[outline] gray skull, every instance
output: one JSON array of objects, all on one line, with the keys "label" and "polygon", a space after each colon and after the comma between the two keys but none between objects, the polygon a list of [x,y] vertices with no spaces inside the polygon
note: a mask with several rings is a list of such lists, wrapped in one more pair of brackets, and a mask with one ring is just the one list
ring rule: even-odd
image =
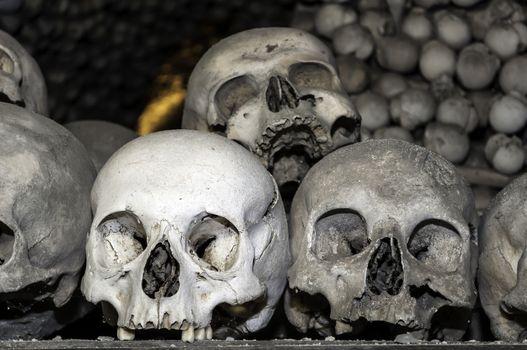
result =
[{"label": "gray skull", "polygon": [[48,111],[47,92],[45,82],[37,62],[33,58],[22,46],[18,41],[5,32],[0,30],[0,101],[16,104],[41,115],[48,116]]},{"label": "gray skull", "polygon": [[339,146],[359,141],[360,118],[343,88],[337,75],[331,51],[318,39],[307,32],[290,28],[259,28],[245,31],[226,38],[209,49],[197,64],[190,78],[182,123],[183,128],[223,132],[228,138],[235,140],[257,155],[265,166],[272,172],[279,186],[294,183],[298,184],[312,163]]},{"label": "gray skull", "polygon": [[524,341],[527,337],[527,326],[525,322],[527,315],[527,257],[526,250],[527,234],[525,229],[527,225],[527,175],[523,175],[511,183],[498,194],[491,204],[482,221],[480,228],[480,248],[478,284],[482,306],[491,322],[491,329],[496,338],[510,341]]},{"label": "gray skull", "polygon": [[138,136],[134,131],[118,124],[106,121],[98,120],[80,120],[63,125],[78,138],[86,148],[98,172],[109,158],[121,147]]},{"label": "gray skull", "polygon": [[0,158],[0,189],[2,196],[0,203],[0,304],[2,308],[0,337],[40,337],[48,335],[63,326],[53,309],[66,305],[77,286],[85,259],[84,246],[91,222],[90,191],[95,175],[95,171],[86,151],[77,139],[68,131],[48,118],[32,113],[20,107],[0,102],[0,147],[2,151]]},{"label": "gray skull", "polygon": [[291,211],[291,244],[293,264],[288,273],[290,290],[286,296],[286,312],[290,321],[302,332],[314,327],[322,334],[360,333],[366,326],[370,332],[381,326],[393,337],[406,336],[421,339],[435,338],[459,339],[465,331],[476,296],[474,283],[476,242],[474,227],[476,218],[473,197],[466,182],[445,159],[421,147],[401,141],[385,139],[368,141],[344,147],[332,153],[313,166],[304,179],[294,198]]}]

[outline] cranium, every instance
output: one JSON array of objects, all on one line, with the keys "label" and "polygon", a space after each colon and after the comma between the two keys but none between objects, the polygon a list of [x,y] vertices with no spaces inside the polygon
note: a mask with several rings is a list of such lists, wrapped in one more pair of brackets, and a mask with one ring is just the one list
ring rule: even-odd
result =
[{"label": "cranium", "polygon": [[241,144],[259,157],[262,162],[273,174],[279,186],[284,190],[291,185],[295,188],[311,165],[320,158],[339,146],[359,141],[360,118],[343,88],[337,75],[331,50],[318,39],[307,32],[291,28],[260,28],[245,31],[226,38],[209,49],[197,64],[190,78],[182,123],[183,128],[202,130],[218,131]]},{"label": "cranium", "polygon": [[5,32],[0,30],[0,101],[20,105],[31,111],[48,117],[47,92],[45,82],[37,62],[33,58],[15,39]]},{"label": "cranium", "polygon": [[515,180],[499,193],[491,203],[480,225],[480,250],[478,280],[481,304],[490,320],[492,333],[499,339],[511,341],[524,341],[527,337],[527,301],[526,286],[527,258],[526,249],[527,235],[525,229],[527,222],[527,218],[525,214],[527,207],[527,176],[523,175]]},{"label": "cranium", "polygon": [[286,313],[290,321],[302,332],[314,327],[322,334],[332,333],[357,335],[366,327],[374,337],[379,337],[378,326],[390,337],[459,339],[466,329],[476,297],[474,284],[476,239],[473,229],[476,217],[473,197],[466,182],[444,158],[421,147],[401,141],[385,139],[368,141],[344,147],[330,154],[313,166],[302,182],[294,198],[291,211],[291,245],[293,264],[288,273],[290,289],[286,296]]},{"label": "cranium", "polygon": [[95,303],[102,301],[113,306],[119,339],[132,339],[137,329],[159,329],[182,330],[183,341],[212,338],[212,327],[220,332],[226,328],[242,334],[258,330],[266,325],[273,313],[285,285],[288,262],[288,240],[284,209],[274,179],[248,151],[226,138],[209,133],[177,130],[155,133],[132,141],[118,150],[99,172],[92,191],[93,222],[87,244],[87,266],[81,289],[88,300]]},{"label": "cranium", "polygon": [[115,151],[128,142],[137,137],[137,135],[134,131],[115,123],[99,120],[80,120],[63,125],[78,138],[86,148],[97,170],[99,170]]},{"label": "cranium", "polygon": [[0,103],[0,144],[2,151],[0,158],[0,187],[2,194],[0,205],[0,304],[2,308],[0,338],[38,338],[48,335],[64,326],[65,321],[74,319],[74,315],[64,316],[55,308],[66,305],[77,286],[85,259],[84,249],[85,241],[91,222],[90,193],[92,183],[95,177],[95,171],[85,149],[72,134],[52,120],[7,103]]}]

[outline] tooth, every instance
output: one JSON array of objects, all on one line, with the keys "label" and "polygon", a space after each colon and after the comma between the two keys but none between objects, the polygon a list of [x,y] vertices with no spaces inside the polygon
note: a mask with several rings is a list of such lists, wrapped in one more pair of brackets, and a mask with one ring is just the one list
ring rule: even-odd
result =
[{"label": "tooth", "polygon": [[276,133],[272,128],[268,127],[265,132],[265,135],[270,137],[274,137],[276,134]]},{"label": "tooth", "polygon": [[120,340],[134,340],[135,336],[135,332],[134,330],[123,327],[118,327],[117,332],[117,338]]},{"label": "tooth", "polygon": [[169,329],[170,329],[170,324],[169,315],[168,313],[164,313],[162,321],[162,328]]},{"label": "tooth", "polygon": [[183,330],[187,330],[189,326],[189,323],[185,320],[183,320],[181,324],[181,325],[180,329]]},{"label": "tooth", "polygon": [[211,326],[210,325],[206,327],[206,339],[211,340],[213,336],[213,331]]},{"label": "tooth", "polygon": [[182,341],[191,343],[194,342],[194,328],[193,326],[189,326],[187,330],[182,331],[181,341],[182,339]]},{"label": "tooth", "polygon": [[335,328],[335,334],[338,335],[351,332],[353,329],[351,325],[345,323],[340,321],[336,321]]},{"label": "tooth", "polygon": [[180,326],[179,322],[175,321],[177,322],[175,322],[171,325],[170,329],[177,330],[181,329],[180,328]]},{"label": "tooth", "polygon": [[204,340],[205,338],[205,328],[197,328],[195,332],[195,340]]}]

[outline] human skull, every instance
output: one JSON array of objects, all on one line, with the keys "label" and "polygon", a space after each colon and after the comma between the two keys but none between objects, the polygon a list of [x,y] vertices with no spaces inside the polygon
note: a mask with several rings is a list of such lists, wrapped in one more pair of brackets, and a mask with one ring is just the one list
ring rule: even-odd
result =
[{"label": "human skull", "polygon": [[82,143],[86,148],[98,172],[107,160],[121,147],[138,136],[134,131],[118,124],[106,121],[98,120],[82,120],[65,124],[64,127],[73,133]]},{"label": "human skull", "polygon": [[[2,195],[0,206],[0,299],[1,323],[0,338],[38,338],[48,335],[64,326],[64,322],[56,309],[66,304],[77,286],[85,259],[84,249],[86,237],[91,223],[90,192],[95,176],[95,171],[85,149],[72,134],[52,120],[7,103],[0,103],[0,147],[2,151],[0,158],[0,188]],[[71,321],[72,314],[66,318]]]},{"label": "human skull", "polygon": [[303,333],[312,327],[325,335],[349,333],[356,335],[366,328],[369,336],[378,337],[381,328],[389,337],[419,339],[439,338],[448,339],[459,339],[465,331],[477,294],[474,286],[476,245],[474,200],[467,183],[446,160],[424,148],[397,140],[386,139],[366,141],[339,149],[319,161],[307,174],[294,197],[291,212],[291,249],[293,264],[289,271],[289,289],[286,296],[286,313],[290,321]]},{"label": "human skull", "polygon": [[37,62],[33,58],[21,45],[18,41],[5,32],[0,30],[0,101],[15,104],[23,107],[33,112],[46,116],[48,116],[47,92],[45,82]]},{"label": "human skull", "polygon": [[491,203],[480,224],[480,250],[478,280],[481,304],[490,320],[492,333],[499,339],[510,341],[524,341],[527,337],[527,326],[525,322],[527,314],[526,274],[527,268],[527,258],[526,249],[527,235],[525,229],[527,222],[526,212],[527,208],[527,175],[523,175],[515,180],[500,192]]},{"label": "human skull", "polygon": [[189,130],[178,130],[155,133],[132,141],[116,152],[99,172],[92,191],[94,219],[87,243],[87,266],[81,289],[88,300],[94,303],[102,301],[113,306],[119,339],[131,339],[139,329],[161,329],[182,330],[182,340],[211,339],[213,328],[219,335],[226,327],[240,334],[258,331],[267,324],[285,287],[287,267],[289,261],[287,228],[283,206],[274,180],[254,156],[240,146],[221,136]]},{"label": "human skull", "polygon": [[335,64],[330,49],[314,36],[301,30],[290,28],[260,28],[245,31],[226,38],[209,49],[197,64],[189,80],[188,93],[185,104],[182,123],[183,128],[221,132],[241,144],[259,157],[262,162],[273,174],[280,188],[299,183],[311,164],[339,146],[359,141],[360,118],[346,93],[336,73]]}]

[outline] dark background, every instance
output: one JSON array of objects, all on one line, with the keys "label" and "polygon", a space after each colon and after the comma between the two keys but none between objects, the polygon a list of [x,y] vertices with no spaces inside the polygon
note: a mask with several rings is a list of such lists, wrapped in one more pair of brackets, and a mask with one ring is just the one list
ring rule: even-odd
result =
[{"label": "dark background", "polygon": [[47,83],[49,97],[50,117],[61,123],[86,119],[99,119],[111,121],[136,129],[139,117],[149,102],[169,87],[174,76],[187,78],[196,62],[211,44],[228,35],[248,28],[267,26],[288,26],[294,7],[294,0],[252,1],[232,0],[0,0],[0,28],[10,33],[34,56],[41,68]]}]

